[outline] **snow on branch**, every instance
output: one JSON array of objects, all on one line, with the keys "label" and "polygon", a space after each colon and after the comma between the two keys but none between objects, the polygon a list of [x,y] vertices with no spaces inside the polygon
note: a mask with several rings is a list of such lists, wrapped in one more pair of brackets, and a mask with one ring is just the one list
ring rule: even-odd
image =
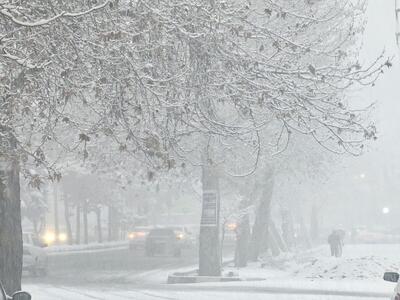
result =
[{"label": "snow on branch", "polygon": [[0,10],[0,14],[6,17],[16,24],[20,26],[29,27],[37,27],[47,25],[61,18],[72,17],[77,17],[86,15],[103,8],[110,3],[111,0],[108,0],[103,3],[97,6],[91,8],[85,11],[77,12],[68,12],[64,11],[50,18],[40,20],[33,22],[24,21],[19,19],[12,14],[15,9],[15,7],[7,5],[0,5],[0,7],[4,7]]}]

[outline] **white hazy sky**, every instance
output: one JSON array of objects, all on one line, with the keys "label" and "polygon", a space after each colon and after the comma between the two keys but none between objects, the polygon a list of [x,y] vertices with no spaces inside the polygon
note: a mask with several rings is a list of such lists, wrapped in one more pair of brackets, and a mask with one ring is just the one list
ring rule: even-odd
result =
[{"label": "white hazy sky", "polygon": [[366,89],[363,93],[366,97],[370,97],[377,102],[377,122],[380,140],[376,145],[379,151],[388,152],[396,151],[400,157],[400,72],[400,63],[399,56],[400,50],[396,47],[395,35],[396,23],[394,10],[395,4],[395,0],[369,0],[369,5],[367,14],[368,20],[364,41],[363,56],[371,60],[385,50],[388,57],[394,56],[394,67],[387,72],[383,76],[374,88]]},{"label": "white hazy sky", "polygon": [[395,10],[395,0],[369,0],[367,15],[367,25],[363,41],[363,47],[360,59],[362,63],[372,61],[385,50],[385,55],[393,58],[393,67],[386,71],[374,87],[365,88],[355,95],[358,104],[359,98],[366,99],[366,103],[376,102],[376,110],[374,116],[378,129],[378,141],[369,143],[367,153],[361,157],[353,158],[346,157],[339,166],[339,170],[330,174],[330,180],[325,186],[317,190],[310,189],[314,194],[315,200],[328,199],[325,206],[325,226],[332,226],[342,224],[347,227],[372,224],[376,226],[384,224],[381,212],[382,207],[390,207],[392,211],[385,221],[397,225],[400,217],[400,85],[400,61],[399,57],[400,51],[396,44],[395,33],[396,29]]}]

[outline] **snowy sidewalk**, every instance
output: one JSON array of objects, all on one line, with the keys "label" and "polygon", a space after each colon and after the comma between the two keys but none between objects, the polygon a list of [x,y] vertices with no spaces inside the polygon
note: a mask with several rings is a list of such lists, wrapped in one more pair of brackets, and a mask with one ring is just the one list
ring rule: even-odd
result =
[{"label": "snowy sidewalk", "polygon": [[233,272],[244,278],[264,278],[265,281],[229,283],[224,283],[225,286],[230,285],[245,287],[252,287],[281,290],[298,292],[303,291],[310,294],[314,292],[322,295],[327,294],[363,296],[374,295],[381,297],[388,297],[394,289],[394,284],[383,281],[383,275],[385,271],[398,271],[400,267],[400,245],[345,245],[344,254],[341,258],[330,257],[328,247],[322,247],[292,255],[284,255],[277,258],[270,258],[261,263],[251,263],[247,268],[237,269],[231,267],[225,268],[224,273]]}]

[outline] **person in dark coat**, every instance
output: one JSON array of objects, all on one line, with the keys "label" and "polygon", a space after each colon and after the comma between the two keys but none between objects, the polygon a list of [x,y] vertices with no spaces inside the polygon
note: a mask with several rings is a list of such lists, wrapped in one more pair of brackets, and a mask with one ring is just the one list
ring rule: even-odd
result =
[{"label": "person in dark coat", "polygon": [[331,255],[336,257],[340,257],[342,253],[342,238],[340,234],[336,231],[334,230],[328,237],[328,242],[330,246],[331,251]]}]

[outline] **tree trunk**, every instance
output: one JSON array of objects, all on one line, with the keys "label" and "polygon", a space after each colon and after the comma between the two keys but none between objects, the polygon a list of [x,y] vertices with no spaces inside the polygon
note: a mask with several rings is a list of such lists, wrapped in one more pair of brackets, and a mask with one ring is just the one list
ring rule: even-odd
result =
[{"label": "tree trunk", "polygon": [[59,222],[58,203],[58,187],[56,183],[53,183],[53,191],[54,209],[54,226],[56,242],[58,241],[59,235],[60,234],[59,227]]},{"label": "tree trunk", "polygon": [[273,235],[275,241],[281,252],[287,252],[288,250],[288,248],[280,233],[275,225],[275,224],[271,219],[270,226],[270,231],[271,235]]},{"label": "tree trunk", "polygon": [[220,208],[219,189],[219,184],[218,175],[215,167],[208,161],[203,162],[202,173],[203,204],[202,211],[202,216],[199,241],[199,275],[204,276],[220,276],[221,274],[220,242],[219,237],[219,212]]},{"label": "tree trunk", "polygon": [[21,289],[22,263],[22,239],[21,216],[20,188],[19,175],[19,165],[17,161],[8,161],[5,159],[0,162],[0,277],[7,293],[10,294]]},{"label": "tree trunk", "polygon": [[319,239],[319,225],[318,214],[318,210],[315,204],[312,207],[311,215],[310,230],[311,239],[315,242],[316,241]]},{"label": "tree trunk", "polygon": [[271,198],[263,199],[258,207],[256,214],[255,222],[253,226],[251,241],[251,249],[250,253],[252,261],[257,261],[259,256],[262,251],[266,249],[268,236],[268,226],[270,215],[270,210]]},{"label": "tree trunk", "polygon": [[310,237],[309,232],[305,223],[304,220],[303,216],[300,216],[299,218],[300,228],[301,236],[302,236],[305,247],[310,248],[312,247],[312,245]]},{"label": "tree trunk", "polygon": [[267,243],[268,249],[270,249],[272,256],[276,257],[277,256],[279,255],[281,251],[279,245],[278,240],[277,242],[277,237],[272,229],[272,225],[273,224],[269,223],[267,237]]},{"label": "tree trunk", "polygon": [[32,223],[33,223],[33,227],[35,236],[39,236],[40,232],[39,234],[39,230],[38,221],[37,220],[33,220]]},{"label": "tree trunk", "polygon": [[256,211],[256,215],[255,222],[253,227],[250,248],[250,260],[257,261],[259,256],[262,252],[267,250],[268,246],[268,229],[270,220],[271,206],[272,201],[273,179],[273,171],[271,168],[267,173],[263,182],[261,182],[262,186],[259,186],[262,190],[261,198],[258,206]]},{"label": "tree trunk", "polygon": [[84,240],[84,244],[88,244],[89,240],[88,242],[88,204],[86,199],[83,204],[83,226]]},{"label": "tree trunk", "polygon": [[80,244],[81,230],[81,210],[79,205],[77,205],[76,208],[76,244]]},{"label": "tree trunk", "polygon": [[120,228],[119,227],[119,219],[118,221],[119,215],[118,210],[114,207],[113,206],[109,206],[108,215],[108,239],[109,241],[113,241],[117,240],[119,236],[119,232]]},{"label": "tree trunk", "polygon": [[101,216],[101,207],[98,207],[96,211],[97,223],[98,242],[98,243],[102,243],[103,241],[102,231]]},{"label": "tree trunk", "polygon": [[237,231],[237,236],[235,254],[235,267],[240,268],[246,267],[247,266],[248,258],[248,252],[251,232],[250,231],[250,223],[249,214],[244,214],[246,215],[242,216],[238,224]]},{"label": "tree trunk", "polygon": [[282,223],[281,227],[282,231],[282,236],[284,241],[287,246],[288,250],[290,250],[294,245],[295,244],[293,219],[292,218],[290,211],[286,210],[282,210]]},{"label": "tree trunk", "polygon": [[72,228],[70,218],[70,212],[68,202],[66,198],[64,196],[64,214],[66,227],[67,233],[68,244],[72,244]]},{"label": "tree trunk", "polygon": [[110,206],[108,206],[108,240],[109,242],[113,240],[113,222],[112,211],[112,207]]}]

